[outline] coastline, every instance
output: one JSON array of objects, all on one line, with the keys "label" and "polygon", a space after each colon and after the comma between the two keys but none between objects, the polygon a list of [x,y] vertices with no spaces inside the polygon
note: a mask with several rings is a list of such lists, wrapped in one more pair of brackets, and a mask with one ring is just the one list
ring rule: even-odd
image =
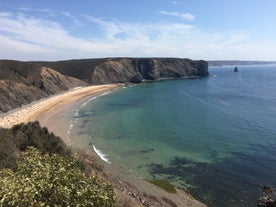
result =
[{"label": "coastline", "polygon": [[[39,121],[42,127],[47,127],[49,131],[62,138],[66,145],[82,155],[84,154],[97,163],[95,164],[103,167],[102,176],[111,182],[119,196],[119,199],[126,199],[134,205],[132,206],[175,206],[181,206],[202,207],[206,207],[206,206],[181,190],[177,190],[176,194],[169,193],[143,180],[125,174],[115,167],[102,160],[96,153],[91,150],[80,149],[76,148],[76,144],[71,141],[69,132],[70,132],[72,118],[77,108],[87,100],[92,96],[96,96],[123,86],[123,84],[109,84],[107,85],[101,85],[76,88],[61,94],[56,95],[30,104],[22,108],[16,109],[0,116],[0,127],[4,127],[9,128],[16,124],[29,122],[30,121]],[[123,194],[124,198],[120,198]]]},{"label": "coastline", "polygon": [[6,128],[10,128],[14,125],[22,123],[26,123],[30,121],[34,121],[39,119],[39,117],[44,117],[49,115],[46,114],[52,113],[65,107],[75,102],[88,96],[99,94],[109,90],[111,90],[123,86],[120,84],[108,84],[104,85],[99,85],[84,87],[78,87],[70,90],[63,93],[52,96],[29,104],[23,107],[15,109],[9,112],[0,115],[0,127]]}]

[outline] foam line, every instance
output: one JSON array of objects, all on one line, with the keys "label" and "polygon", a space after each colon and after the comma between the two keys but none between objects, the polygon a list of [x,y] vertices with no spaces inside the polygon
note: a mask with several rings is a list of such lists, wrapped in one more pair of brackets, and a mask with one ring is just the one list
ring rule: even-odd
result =
[{"label": "foam line", "polygon": [[96,154],[104,161],[110,164],[112,163],[107,159],[107,155],[102,152],[102,151],[98,149],[93,145],[93,148]]}]

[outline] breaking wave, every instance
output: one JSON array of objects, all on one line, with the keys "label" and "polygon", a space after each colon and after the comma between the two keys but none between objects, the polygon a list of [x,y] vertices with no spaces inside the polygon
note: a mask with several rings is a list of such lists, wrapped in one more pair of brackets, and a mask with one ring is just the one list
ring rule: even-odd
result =
[{"label": "breaking wave", "polygon": [[112,163],[108,160],[106,153],[105,155],[101,150],[97,149],[93,144],[93,148],[96,154],[104,161],[110,164]]}]

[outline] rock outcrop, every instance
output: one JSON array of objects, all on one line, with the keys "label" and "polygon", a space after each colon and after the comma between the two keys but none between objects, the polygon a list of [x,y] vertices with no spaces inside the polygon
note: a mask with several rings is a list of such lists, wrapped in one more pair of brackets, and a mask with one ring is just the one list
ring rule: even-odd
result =
[{"label": "rock outcrop", "polygon": [[29,103],[36,100],[46,97],[50,95],[58,93],[75,87],[88,85],[85,83],[75,78],[65,76],[56,71],[49,68],[43,67],[35,63],[4,60],[0,60],[0,112],[6,112],[12,109],[17,108],[21,106]]},{"label": "rock outcrop", "polygon": [[276,207],[276,188],[271,186],[264,186],[262,192],[263,190],[263,194],[259,199],[258,207]]},{"label": "rock outcrop", "polygon": [[91,84],[120,83],[124,83],[128,82],[135,83],[139,83],[145,80],[156,80],[164,78],[174,78],[206,76],[208,75],[208,63],[205,61],[193,61],[189,59],[169,58],[106,58],[102,59],[95,59],[73,60],[53,62],[38,62],[42,65],[53,68],[63,74],[77,78]]}]

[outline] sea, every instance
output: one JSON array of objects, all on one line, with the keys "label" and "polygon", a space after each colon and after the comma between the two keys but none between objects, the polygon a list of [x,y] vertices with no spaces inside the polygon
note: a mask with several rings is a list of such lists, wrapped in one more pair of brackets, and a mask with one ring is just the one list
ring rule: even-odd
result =
[{"label": "sea", "polygon": [[88,98],[77,108],[72,117],[71,134],[74,143],[83,149],[95,151],[104,161],[130,175],[143,179],[166,179],[179,188],[188,190],[194,197],[212,207],[256,207],[264,185],[276,186],[276,65],[252,65],[250,66],[238,66],[239,72],[233,72],[234,66],[209,67],[210,76],[196,79],[185,79],[147,82],[122,88],[115,91]]}]

